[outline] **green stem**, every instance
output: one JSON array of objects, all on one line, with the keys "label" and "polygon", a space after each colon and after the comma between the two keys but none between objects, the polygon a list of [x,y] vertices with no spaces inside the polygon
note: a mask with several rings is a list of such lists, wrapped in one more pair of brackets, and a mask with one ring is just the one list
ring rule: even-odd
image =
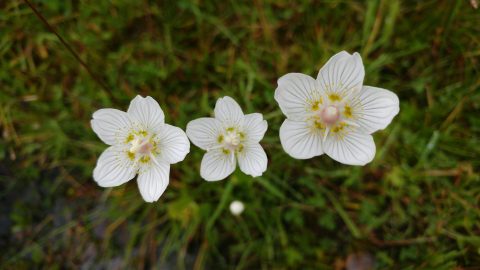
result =
[{"label": "green stem", "polygon": [[347,227],[355,238],[360,238],[363,236],[362,235],[359,229],[351,219],[347,213],[343,208],[340,203],[332,193],[323,187],[320,187],[321,191],[326,195],[331,202],[333,206],[343,220]]}]

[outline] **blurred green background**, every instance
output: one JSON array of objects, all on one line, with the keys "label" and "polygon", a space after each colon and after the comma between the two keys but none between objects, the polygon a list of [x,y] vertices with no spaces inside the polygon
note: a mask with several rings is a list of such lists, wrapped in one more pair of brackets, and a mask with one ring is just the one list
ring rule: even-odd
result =
[{"label": "blurred green background", "polygon": [[[416,1],[388,0],[356,1],[233,1],[133,1],[127,0],[95,1],[35,0],[34,4],[110,91],[102,88],[21,0],[0,1],[0,268],[11,269],[49,268],[117,269],[134,268],[182,269],[365,269],[372,266],[377,269],[479,269],[480,263],[480,38],[480,11],[473,0]],[[108,107],[126,110],[135,94],[149,95],[158,100],[166,114],[166,122],[184,128],[189,120],[211,115],[217,97],[228,95],[239,101],[245,113],[262,112],[270,126],[262,143],[269,157],[268,171],[260,178],[252,178],[237,171],[224,181],[209,184],[199,177],[199,166],[203,151],[192,145],[190,153],[183,162],[172,166],[170,185],[158,203],[148,204],[141,199],[135,181],[113,189],[99,188],[91,177],[97,157],[106,147],[90,129],[89,120],[96,109]],[[366,70],[365,84],[393,90],[401,99],[401,111],[388,128],[374,135],[377,151],[374,161],[364,167],[344,166],[325,156],[302,161],[292,159],[281,148],[277,132],[284,118],[273,98],[277,78],[289,72],[302,72],[314,76],[329,57],[342,50],[361,52]],[[242,200],[247,208],[240,217],[233,216],[227,208],[232,200]]]}]

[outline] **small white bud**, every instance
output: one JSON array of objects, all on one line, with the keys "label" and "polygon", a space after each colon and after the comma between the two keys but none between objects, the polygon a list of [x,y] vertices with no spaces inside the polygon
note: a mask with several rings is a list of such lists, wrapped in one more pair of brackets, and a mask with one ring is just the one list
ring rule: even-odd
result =
[{"label": "small white bud", "polygon": [[241,214],[244,210],[244,205],[241,201],[235,200],[230,205],[230,210],[233,215],[237,216]]}]

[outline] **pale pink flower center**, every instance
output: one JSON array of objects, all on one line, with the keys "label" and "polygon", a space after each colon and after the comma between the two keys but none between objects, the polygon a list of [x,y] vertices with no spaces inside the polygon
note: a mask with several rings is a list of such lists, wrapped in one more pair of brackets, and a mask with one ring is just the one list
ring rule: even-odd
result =
[{"label": "pale pink flower center", "polygon": [[138,153],[145,154],[146,154],[150,153],[153,148],[153,146],[150,142],[146,141],[148,142],[143,143],[138,150]]},{"label": "pale pink flower center", "polygon": [[324,107],[320,114],[320,116],[324,123],[328,124],[332,124],[336,123],[340,116],[340,114],[339,109],[335,106],[331,105]]},{"label": "pale pink flower center", "polygon": [[145,138],[143,139],[134,141],[130,150],[130,152],[135,153],[145,154],[149,154],[152,150],[153,149],[153,145],[149,139]]}]

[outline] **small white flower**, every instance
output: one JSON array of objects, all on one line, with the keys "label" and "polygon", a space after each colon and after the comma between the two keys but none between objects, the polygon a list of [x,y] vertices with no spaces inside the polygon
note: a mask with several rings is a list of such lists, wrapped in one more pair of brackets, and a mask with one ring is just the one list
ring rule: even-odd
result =
[{"label": "small white flower", "polygon": [[241,108],[236,101],[227,96],[217,100],[214,112],[215,118],[201,118],[191,121],[187,125],[186,132],[192,143],[202,149],[207,151],[202,160],[200,173],[202,178],[208,181],[216,181],[224,179],[235,170],[237,158],[241,170],[245,173],[254,177],[262,175],[266,171],[267,165],[267,156],[259,142],[263,137],[267,129],[267,123],[263,118],[262,114],[256,113],[244,115]]},{"label": "small white flower", "polygon": [[164,123],[164,114],[159,105],[153,98],[137,96],[132,100],[127,112],[114,109],[101,109],[95,112],[91,121],[92,128],[102,141],[111,146],[101,154],[93,173],[94,180],[102,187],[112,187],[121,185],[134,178],[138,172],[137,182],[141,195],[146,202],[153,202],[158,200],[165,190],[169,182],[170,165],[182,161],[189,152],[190,144],[184,131],[179,128]]},{"label": "small white flower", "polygon": [[240,201],[236,200],[232,202],[231,201],[230,207],[230,211],[233,215],[237,216],[241,214],[244,210],[244,204]]},{"label": "small white flower", "polygon": [[285,151],[294,158],[301,159],[306,159],[321,155],[325,153],[336,161],[350,165],[365,165],[373,159],[375,154],[375,145],[371,134],[378,130],[386,128],[393,118],[399,111],[399,100],[396,94],[384,89],[368,86],[363,86],[365,72],[361,57],[357,52],[352,55],[342,51],[331,58],[319,72],[316,80],[309,76],[299,73],[290,73],[283,76],[278,80],[278,87],[275,92],[275,98],[286,118],[280,129],[280,140]]}]

